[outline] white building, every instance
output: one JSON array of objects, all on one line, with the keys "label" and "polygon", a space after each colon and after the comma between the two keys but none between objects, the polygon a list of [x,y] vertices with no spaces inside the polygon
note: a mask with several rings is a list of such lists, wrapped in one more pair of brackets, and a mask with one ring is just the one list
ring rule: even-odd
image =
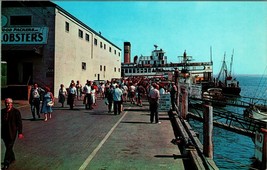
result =
[{"label": "white building", "polygon": [[7,85],[15,91],[19,88],[30,85],[34,83],[38,83],[42,86],[49,86],[56,97],[61,83],[68,87],[71,80],[77,81],[78,79],[84,85],[87,80],[108,80],[121,77],[121,49],[103,36],[57,5],[48,1],[2,1],[2,57],[1,61],[7,61]]}]

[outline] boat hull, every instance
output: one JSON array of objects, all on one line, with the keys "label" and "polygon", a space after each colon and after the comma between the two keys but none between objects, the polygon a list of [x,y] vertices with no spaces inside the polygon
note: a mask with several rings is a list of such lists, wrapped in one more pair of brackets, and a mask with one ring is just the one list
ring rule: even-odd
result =
[{"label": "boat hull", "polygon": [[222,90],[223,94],[231,95],[235,95],[239,96],[241,91],[241,88],[239,87],[222,87]]},{"label": "boat hull", "polygon": [[212,82],[208,82],[210,83],[202,83],[202,91],[206,91],[210,88],[220,88],[222,89],[222,93],[225,95],[230,95],[239,96],[241,91],[241,88],[239,87],[223,87],[217,86]]},{"label": "boat hull", "polygon": [[262,121],[267,122],[267,114],[266,110],[265,112],[258,110],[256,110],[248,108],[248,110],[247,108],[244,112],[245,117],[247,117]]}]

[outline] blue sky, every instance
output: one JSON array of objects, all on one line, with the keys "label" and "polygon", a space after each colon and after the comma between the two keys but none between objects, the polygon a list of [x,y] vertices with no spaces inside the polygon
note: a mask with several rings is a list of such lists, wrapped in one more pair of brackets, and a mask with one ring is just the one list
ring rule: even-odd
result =
[{"label": "blue sky", "polygon": [[131,62],[135,55],[150,55],[156,44],[165,51],[168,58],[168,62],[180,62],[177,56],[181,56],[186,49],[188,55],[193,56],[194,60],[201,62],[210,61],[210,47],[212,47],[212,55],[214,66],[214,75],[219,73],[222,63],[224,53],[226,53],[226,61],[229,67],[232,53],[234,48],[234,58],[232,71],[234,75],[243,74],[257,74],[262,75],[267,73],[267,2],[253,1],[228,1],[223,2],[209,1],[149,1],[104,1],[100,2],[94,1],[52,1],[76,17],[94,30],[101,33],[106,38],[122,49],[123,55],[123,43],[128,40],[131,44]]}]

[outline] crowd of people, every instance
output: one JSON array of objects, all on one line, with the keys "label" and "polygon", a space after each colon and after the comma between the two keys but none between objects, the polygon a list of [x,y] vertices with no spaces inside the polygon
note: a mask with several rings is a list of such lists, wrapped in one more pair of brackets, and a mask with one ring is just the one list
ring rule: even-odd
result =
[{"label": "crowd of people", "polygon": [[[134,78],[120,79],[114,79],[101,82],[97,84],[95,81],[86,80],[86,84],[82,85],[79,80],[77,81],[72,80],[67,88],[65,88],[64,84],[61,84],[58,90],[58,102],[64,108],[66,103],[72,111],[74,108],[77,101],[83,101],[86,110],[92,110],[97,103],[97,98],[103,99],[107,106],[108,113],[121,114],[123,110],[123,103],[130,102],[128,103],[135,104],[141,107],[143,106],[142,99],[148,99],[150,104],[151,105],[155,104],[153,100],[154,96],[153,90],[157,88],[159,95],[157,100],[157,104],[161,94],[170,93],[171,99],[172,109],[174,109],[174,104],[176,100],[177,88],[173,82],[158,82],[151,79],[146,78],[142,77],[132,77]],[[45,88],[38,87],[38,84],[34,84],[31,90],[29,102],[31,106],[31,110],[33,119],[36,119],[36,114],[40,119],[40,113],[44,113],[44,121],[46,121],[52,117],[52,107],[55,103],[55,99],[53,95],[48,87],[43,87]],[[44,102],[39,102],[42,100]],[[40,108],[40,103],[42,104]]]},{"label": "crowd of people", "polygon": [[[96,84],[96,82],[87,80],[84,86],[78,81],[71,80],[69,87],[65,88],[64,84],[61,84],[58,91],[58,98],[57,102],[61,104],[61,107],[65,107],[65,101],[69,105],[70,109],[73,110],[77,101],[82,101],[86,109],[92,110],[97,104],[97,98],[99,98],[106,103],[108,112],[110,113],[114,112],[114,115],[120,115],[123,111],[123,103],[130,103],[138,106],[143,107],[142,99],[146,99],[149,101],[150,117],[150,123],[160,123],[158,114],[160,94],[170,93],[172,108],[173,110],[177,94],[177,88],[174,83],[159,83],[143,77],[134,77],[136,78],[120,79],[114,79]],[[7,169],[11,163],[16,159],[13,151],[13,147],[17,133],[19,139],[23,139],[22,128],[22,122],[20,112],[19,110],[13,107],[13,101],[10,97],[4,100],[6,108],[1,110],[1,135],[6,147],[6,151],[4,159],[4,169]],[[55,103],[55,98],[49,87],[45,86],[44,88],[39,87],[36,82],[32,87],[30,93],[29,102],[33,119],[40,118],[43,113],[45,122],[52,118],[53,107]]]}]

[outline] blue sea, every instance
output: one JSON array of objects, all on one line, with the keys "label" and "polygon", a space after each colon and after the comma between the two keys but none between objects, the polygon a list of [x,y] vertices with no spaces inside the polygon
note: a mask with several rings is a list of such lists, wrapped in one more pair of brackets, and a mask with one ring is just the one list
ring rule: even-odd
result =
[{"label": "blue sea", "polygon": [[[214,157],[214,161],[219,169],[236,170],[246,170],[250,169],[253,162],[254,152],[254,144],[251,138],[228,131],[220,128],[214,127],[213,132]],[[257,75],[241,75],[235,77],[239,82],[241,88],[240,99],[243,97],[249,97],[256,98],[267,99],[267,76]],[[197,121],[191,120],[189,122],[196,132],[200,133],[200,139],[202,142],[202,123]],[[243,108],[239,108],[231,106],[228,106],[224,108],[239,114],[243,114]]]}]

